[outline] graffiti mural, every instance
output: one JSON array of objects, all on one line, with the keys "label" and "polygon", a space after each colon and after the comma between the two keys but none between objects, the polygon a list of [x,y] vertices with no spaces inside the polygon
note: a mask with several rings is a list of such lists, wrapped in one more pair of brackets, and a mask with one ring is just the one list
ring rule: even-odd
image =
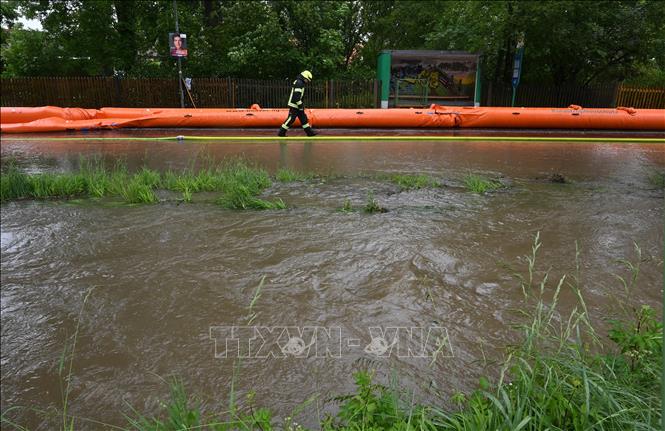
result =
[{"label": "graffiti mural", "polygon": [[462,52],[438,51],[391,51],[391,72],[390,93],[393,106],[400,105],[418,104],[423,102],[462,105],[473,104],[476,80],[476,73],[479,55]]}]

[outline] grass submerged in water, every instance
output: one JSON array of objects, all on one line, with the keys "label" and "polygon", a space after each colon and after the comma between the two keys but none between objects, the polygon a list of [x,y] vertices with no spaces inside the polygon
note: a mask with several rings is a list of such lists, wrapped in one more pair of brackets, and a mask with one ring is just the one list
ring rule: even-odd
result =
[{"label": "grass submerged in water", "polygon": [[409,190],[436,187],[440,186],[437,180],[430,176],[426,175],[419,174],[415,175],[401,174],[393,175],[389,178],[391,182],[399,186],[401,190]]},{"label": "grass submerged in water", "polygon": [[[577,249],[574,272],[552,282],[547,271],[538,270],[536,263],[541,243],[537,234],[530,255],[526,256],[527,270],[515,274],[524,299],[518,344],[508,350],[495,379],[481,377],[479,387],[470,393],[456,393],[451,400],[451,407],[417,404],[412,393],[399,388],[395,381],[388,387],[376,383],[370,370],[354,373],[356,388],[351,394],[334,397],[329,400],[339,406],[338,413],[321,418],[317,428],[325,431],[496,430],[660,430],[660,417],[662,326],[650,308],[625,306],[636,287],[642,255],[637,245],[635,263],[623,260],[630,276],[618,278],[622,286],[616,309],[623,317],[612,321],[608,336],[614,345],[604,347],[591,322],[579,282],[581,265]],[[178,379],[170,381],[171,399],[162,405],[162,412],[157,416],[147,416],[133,408],[126,415],[128,428],[112,427],[142,431],[209,430],[223,431],[238,430],[306,430],[293,419],[314,401],[314,396],[296,408],[288,417],[277,419],[270,409],[256,405],[254,391],[241,400],[236,399],[234,373],[228,407],[224,413],[205,415],[198,400],[188,395],[182,382]],[[68,383],[63,391],[62,429],[76,429],[85,420],[68,414],[71,402],[68,398],[70,388]],[[72,345],[66,349],[60,367],[64,382],[72,381],[72,362],[78,329],[78,323]],[[558,303],[563,294],[577,298],[571,312],[564,313]],[[17,408],[6,409],[2,416],[2,424],[24,430],[10,418]],[[263,278],[249,307],[250,311],[260,294]]]},{"label": "grass submerged in water", "polygon": [[280,168],[275,174],[275,179],[280,182],[294,182],[310,180],[310,179],[315,178],[316,175],[312,174],[308,174],[296,171],[286,168]]},{"label": "grass submerged in water", "polygon": [[[520,327],[522,337],[517,346],[509,349],[496,379],[481,377],[478,389],[468,394],[458,393],[451,398],[452,408],[415,404],[412,395],[394,385],[387,387],[374,383],[371,370],[355,373],[356,389],[354,393],[333,398],[339,405],[338,414],[321,419],[320,429],[327,431],[386,430],[606,430],[660,430],[660,385],[662,337],[662,326],[650,307],[624,308],[624,319],[613,321],[609,336],[614,346],[603,346],[589,318],[588,311],[579,284],[579,250],[576,255],[576,271],[552,283],[547,272],[537,271],[536,259],[541,243],[537,235],[531,253],[527,258],[527,274],[517,275],[526,306],[530,307]],[[172,384],[172,399],[166,408],[166,418],[148,418],[129,419],[132,426],[139,430],[209,429],[214,430],[305,430],[290,417],[276,420],[269,409],[255,406],[252,393],[242,406],[232,405],[226,417],[211,422],[202,420],[202,413],[193,400],[187,396],[180,381]],[[628,297],[635,287],[641,254],[637,247],[637,264],[624,261],[632,274],[627,280],[619,276]],[[557,304],[565,290],[577,299],[577,305],[565,315]],[[536,274],[543,274],[537,281]]]},{"label": "grass submerged in water", "polygon": [[[386,208],[382,207],[376,199],[373,192],[369,192],[367,196],[366,203],[363,209],[364,212],[369,214],[378,213],[384,213],[388,211]],[[345,204],[346,207],[346,201]]]},{"label": "grass submerged in water", "polygon": [[479,175],[475,174],[467,174],[463,179],[463,181],[465,188],[473,193],[482,194],[492,191],[500,189],[504,187],[502,183],[498,181],[489,179]]},{"label": "grass submerged in water", "polygon": [[159,202],[155,190],[167,190],[182,193],[184,202],[191,202],[193,193],[206,192],[219,192],[224,195],[217,202],[226,208],[237,209],[282,209],[287,207],[281,199],[272,202],[256,197],[273,183],[265,170],[248,164],[242,160],[230,160],[215,166],[209,166],[197,171],[191,168],[185,169],[181,172],[168,171],[163,174],[155,170],[144,167],[131,175],[124,163],[117,163],[110,169],[99,159],[81,159],[79,172],[60,174],[46,173],[31,175],[21,172],[15,164],[9,163],[3,167],[0,186],[0,197],[3,202],[20,199],[45,199],[83,197],[95,198],[118,197],[127,203],[139,203],[150,204]]}]

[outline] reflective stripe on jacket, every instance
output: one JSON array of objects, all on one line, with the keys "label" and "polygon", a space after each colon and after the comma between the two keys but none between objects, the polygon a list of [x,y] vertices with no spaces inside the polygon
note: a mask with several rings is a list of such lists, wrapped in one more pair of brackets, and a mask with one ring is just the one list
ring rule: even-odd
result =
[{"label": "reflective stripe on jacket", "polygon": [[305,88],[305,84],[302,78],[298,77],[297,79],[293,81],[290,95],[288,103],[288,106],[294,108],[299,109],[303,109],[303,99]]}]

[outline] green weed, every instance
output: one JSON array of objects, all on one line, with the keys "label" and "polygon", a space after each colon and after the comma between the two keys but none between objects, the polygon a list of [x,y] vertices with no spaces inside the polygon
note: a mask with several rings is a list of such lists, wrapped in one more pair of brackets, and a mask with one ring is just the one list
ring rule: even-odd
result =
[{"label": "green weed", "polygon": [[474,174],[467,174],[463,179],[464,184],[467,189],[468,190],[474,193],[481,194],[499,189],[503,187],[503,184],[500,182],[495,180],[491,180],[481,176]]},{"label": "green weed", "polygon": [[85,179],[80,175],[56,174],[46,173],[31,176],[29,179],[32,185],[32,190],[29,196],[38,199],[43,199],[61,197],[68,197],[80,195],[84,193],[86,189]]},{"label": "green weed", "polygon": [[373,192],[369,192],[367,196],[366,204],[364,208],[364,212],[369,213],[384,213],[388,210],[381,206],[375,198]]},{"label": "green weed", "polygon": [[255,196],[258,192],[250,185],[235,183],[230,183],[226,185],[227,191],[217,202],[221,206],[228,209],[245,210],[249,209],[260,210],[284,209],[287,207],[282,200],[278,199],[274,201],[269,201],[258,198]]},{"label": "green weed", "polygon": [[343,205],[339,210],[339,211],[347,213],[355,211],[351,203],[350,199],[346,198]]},{"label": "green weed", "polygon": [[28,175],[20,171],[16,166],[12,164],[6,168],[0,177],[0,200],[4,202],[9,200],[13,200],[30,197],[32,194],[32,183]]},{"label": "green weed", "polygon": [[[478,390],[466,397],[457,397],[457,401],[463,401],[459,412],[453,413],[440,410],[436,412],[443,429],[463,430],[472,429],[540,430],[545,429],[570,430],[621,430],[628,429],[657,430],[660,419],[659,398],[660,394],[659,379],[651,377],[649,385],[636,378],[636,374],[626,363],[625,358],[612,353],[593,354],[590,345],[602,347],[590,321],[579,284],[579,262],[576,258],[576,274],[563,277],[553,284],[548,279],[548,271],[536,282],[536,256],[541,244],[537,235],[530,256],[526,257],[529,264],[527,275],[519,277],[526,302],[536,304],[522,328],[523,338],[520,345],[510,351],[496,383],[492,385],[486,378]],[[660,371],[659,357],[662,346],[662,328],[649,311],[639,314],[637,325],[630,327],[616,326],[609,336],[618,343],[624,353],[641,361],[641,366]],[[569,289],[578,300],[575,308],[565,316],[557,306],[562,289]],[[645,354],[634,354],[635,349]],[[659,353],[650,354],[653,349]]]},{"label": "green weed", "polygon": [[395,184],[399,186],[403,190],[408,190],[425,188],[438,186],[438,182],[433,178],[429,176],[425,175],[416,175],[398,174],[390,177],[390,181]]},{"label": "green weed", "polygon": [[141,178],[134,179],[122,187],[120,194],[124,201],[128,203],[154,203],[158,202],[158,199],[151,187],[143,182]]}]

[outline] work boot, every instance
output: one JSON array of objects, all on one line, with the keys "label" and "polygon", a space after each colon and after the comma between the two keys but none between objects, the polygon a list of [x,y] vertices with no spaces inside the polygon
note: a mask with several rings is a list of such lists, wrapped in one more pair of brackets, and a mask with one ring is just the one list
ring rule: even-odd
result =
[{"label": "work boot", "polygon": [[319,134],[319,132],[310,127],[304,129],[308,137],[309,135],[310,137],[315,136]]},{"label": "work boot", "polygon": [[278,136],[281,137],[285,137],[287,132],[287,130],[282,127],[281,127],[278,133]]}]

